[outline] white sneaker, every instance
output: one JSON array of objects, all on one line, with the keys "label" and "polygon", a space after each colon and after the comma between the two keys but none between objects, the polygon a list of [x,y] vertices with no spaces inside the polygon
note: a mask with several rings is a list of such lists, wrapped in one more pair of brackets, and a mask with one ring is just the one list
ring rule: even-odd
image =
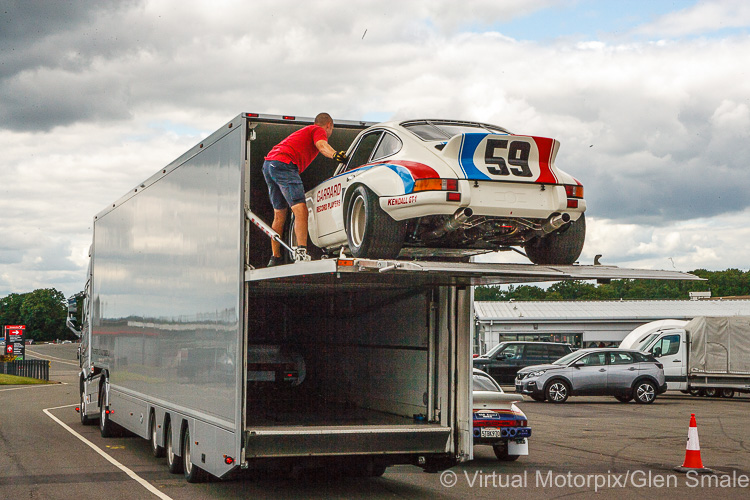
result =
[{"label": "white sneaker", "polygon": [[299,246],[294,248],[295,254],[294,253],[294,258],[295,262],[298,262],[311,261],[311,257],[307,253],[306,247]]}]

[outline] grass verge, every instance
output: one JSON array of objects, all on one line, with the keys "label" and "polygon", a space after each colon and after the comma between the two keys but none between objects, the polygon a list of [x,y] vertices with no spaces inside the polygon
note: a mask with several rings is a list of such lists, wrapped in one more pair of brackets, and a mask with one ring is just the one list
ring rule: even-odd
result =
[{"label": "grass verge", "polygon": [[16,376],[12,375],[0,374],[0,385],[24,385],[45,384],[49,384],[49,382],[33,378],[24,377]]}]

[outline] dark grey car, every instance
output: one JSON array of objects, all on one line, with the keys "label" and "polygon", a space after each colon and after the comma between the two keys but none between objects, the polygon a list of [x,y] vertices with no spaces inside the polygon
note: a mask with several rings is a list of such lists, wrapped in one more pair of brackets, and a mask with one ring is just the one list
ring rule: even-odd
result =
[{"label": "dark grey car", "polygon": [[473,367],[486,372],[500,384],[513,384],[518,370],[525,367],[545,363],[550,363],[573,351],[572,347],[568,344],[561,343],[530,341],[506,341],[500,343],[484,355],[473,359]]},{"label": "dark grey car", "polygon": [[658,394],[663,393],[667,388],[662,364],[649,354],[634,350],[612,348],[608,349],[596,348],[579,350],[567,355],[551,364],[531,366],[519,371],[515,381],[516,392],[529,395],[535,400],[540,401],[546,400],[555,403],[563,403],[571,395],[610,395],[622,402],[628,402],[634,399],[639,403],[646,404],[652,403]]}]

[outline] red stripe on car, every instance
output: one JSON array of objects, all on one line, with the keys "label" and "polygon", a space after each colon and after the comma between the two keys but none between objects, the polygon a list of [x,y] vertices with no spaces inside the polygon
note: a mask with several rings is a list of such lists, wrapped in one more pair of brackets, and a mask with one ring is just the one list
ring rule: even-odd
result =
[{"label": "red stripe on car", "polygon": [[539,157],[540,175],[535,181],[536,183],[553,184],[557,184],[557,179],[550,167],[552,159],[554,140],[549,138],[533,137],[539,151]]}]

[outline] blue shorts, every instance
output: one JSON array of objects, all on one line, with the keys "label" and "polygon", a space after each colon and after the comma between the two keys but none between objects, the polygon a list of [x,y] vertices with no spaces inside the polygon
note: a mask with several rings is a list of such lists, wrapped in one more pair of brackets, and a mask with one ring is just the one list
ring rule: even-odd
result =
[{"label": "blue shorts", "polygon": [[275,160],[265,160],[262,169],[265,180],[268,186],[269,195],[273,208],[277,210],[282,210],[300,203],[305,203],[305,194],[303,184],[300,177],[298,168],[296,165]]}]

